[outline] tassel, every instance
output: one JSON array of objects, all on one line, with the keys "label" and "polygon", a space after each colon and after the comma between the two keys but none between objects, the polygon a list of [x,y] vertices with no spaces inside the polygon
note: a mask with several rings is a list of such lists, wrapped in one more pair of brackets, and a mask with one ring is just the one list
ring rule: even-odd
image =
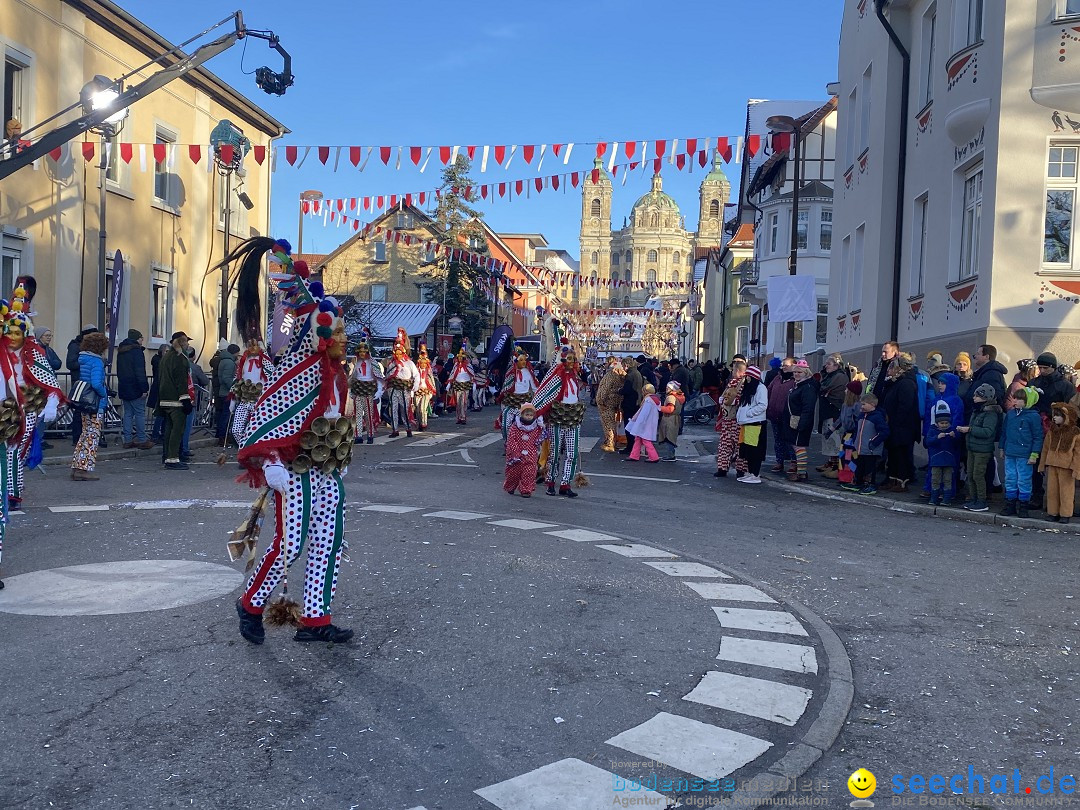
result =
[{"label": "tassel", "polygon": [[575,486],[580,487],[585,487],[589,486],[590,482],[588,478],[583,473],[579,471],[575,477]]},{"label": "tassel", "polygon": [[285,596],[281,596],[264,610],[264,623],[276,627],[290,624],[298,626],[301,613],[300,606],[295,602],[286,598]]}]

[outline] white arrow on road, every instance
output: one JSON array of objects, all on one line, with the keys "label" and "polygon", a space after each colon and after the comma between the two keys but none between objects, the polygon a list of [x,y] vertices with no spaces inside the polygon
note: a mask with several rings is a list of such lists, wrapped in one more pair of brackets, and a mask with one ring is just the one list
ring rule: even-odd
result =
[{"label": "white arrow on road", "polygon": [[[424,465],[447,466],[476,466],[467,449],[463,448],[438,453],[428,454],[396,461],[391,461],[381,462],[385,465],[422,464]],[[421,459],[431,459],[444,456],[459,456],[468,464],[458,464],[434,462],[422,462]]]}]

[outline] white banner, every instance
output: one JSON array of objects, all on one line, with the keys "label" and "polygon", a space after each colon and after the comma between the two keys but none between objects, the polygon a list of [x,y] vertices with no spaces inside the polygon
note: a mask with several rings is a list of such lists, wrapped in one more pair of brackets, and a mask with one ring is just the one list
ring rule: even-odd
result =
[{"label": "white banner", "polygon": [[793,322],[814,321],[817,317],[817,301],[815,289],[815,277],[811,275],[781,275],[768,277],[767,294],[770,322]]}]

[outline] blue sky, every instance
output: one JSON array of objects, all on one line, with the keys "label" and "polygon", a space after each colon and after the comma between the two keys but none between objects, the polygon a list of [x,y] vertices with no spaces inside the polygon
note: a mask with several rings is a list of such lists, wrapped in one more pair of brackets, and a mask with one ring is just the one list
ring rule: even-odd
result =
[{"label": "blue sky", "polygon": [[[743,132],[747,99],[826,99],[825,84],[835,79],[842,0],[738,0],[670,5],[591,0],[551,0],[543,4],[489,0],[418,0],[407,5],[328,1],[307,4],[270,0],[160,2],[156,0],[119,0],[119,4],[174,42],[183,41],[239,7],[249,28],[273,29],[292,56],[296,84],[282,97],[265,95],[255,87],[253,69],[264,64],[279,71],[281,58],[256,39],[216,57],[207,66],[293,130],[282,143],[305,145],[370,145],[509,144],[642,140],[737,135]],[[344,160],[336,173],[318,163],[313,154],[299,171],[280,160],[273,181],[272,235],[296,241],[298,196],[303,189],[319,189],[329,197],[385,195],[436,188],[440,166],[434,157],[423,175],[407,160],[399,172],[383,167],[374,154],[362,174]],[[526,199],[481,203],[487,222],[498,232],[541,232],[553,246],[578,254],[581,192],[561,187]],[[691,229],[697,227],[697,186],[708,169],[680,172],[664,164],[664,189],[677,200]],[[620,228],[635,199],[649,189],[649,175],[638,170],[614,188],[613,225]],[[352,233],[345,228],[326,228],[310,218],[305,223],[305,252],[328,252]],[[508,171],[473,169],[478,183],[536,177],[537,172],[517,155]],[[547,157],[542,174],[591,168],[594,148],[576,148],[568,167]],[[734,186],[738,184],[738,166],[725,167]]]}]

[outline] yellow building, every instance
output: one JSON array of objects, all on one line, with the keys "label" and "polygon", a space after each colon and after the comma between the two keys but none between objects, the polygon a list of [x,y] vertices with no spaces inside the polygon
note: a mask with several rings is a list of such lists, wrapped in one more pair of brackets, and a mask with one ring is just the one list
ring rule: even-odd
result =
[{"label": "yellow building", "polygon": [[[265,148],[287,131],[284,126],[205,69],[198,68],[135,103],[108,151],[106,225],[108,255],[120,249],[125,259],[125,275],[118,320],[118,340],[132,327],[145,334],[147,346],[159,346],[175,330],[186,331],[205,358],[217,344],[221,276],[205,272],[224,255],[225,178],[211,170],[210,131],[223,119],[231,120],[255,146]],[[3,254],[0,294],[9,295],[14,276],[27,273],[38,278],[37,324],[53,327],[59,352],[82,324],[97,323],[99,298],[111,294],[111,273],[104,290],[99,290],[101,144],[98,136],[89,132],[63,147],[58,161],[46,156],[15,172],[0,183],[0,220]],[[26,130],[79,100],[81,88],[97,74],[114,79],[162,55],[174,46],[109,0],[4,0],[0,5],[0,50],[4,55],[3,119],[17,118]],[[268,232],[271,162],[268,148],[260,166],[250,153],[230,182],[230,243]],[[131,85],[158,71],[153,67],[130,78]],[[83,143],[95,145],[94,160],[84,159]],[[154,158],[154,144],[165,151],[166,159],[159,164]],[[32,134],[39,135],[75,116],[77,112]],[[202,146],[198,164],[188,145]]]}]

